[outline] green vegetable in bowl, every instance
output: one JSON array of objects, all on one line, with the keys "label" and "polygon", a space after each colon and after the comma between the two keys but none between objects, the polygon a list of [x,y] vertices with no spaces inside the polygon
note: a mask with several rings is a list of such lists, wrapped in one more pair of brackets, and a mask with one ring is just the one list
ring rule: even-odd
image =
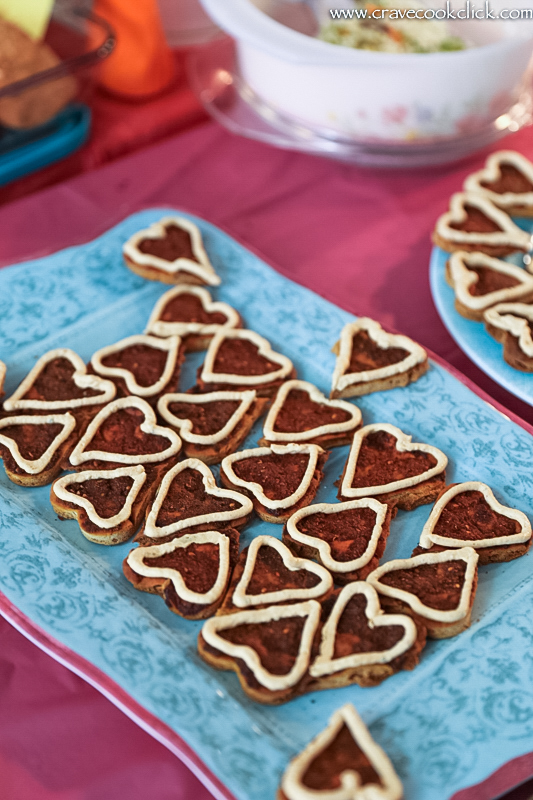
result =
[{"label": "green vegetable in bowl", "polygon": [[358,0],[352,9],[347,9],[338,15],[342,18],[333,19],[321,28],[318,38],[327,42],[353,48],[382,52],[399,53],[425,53],[464,50],[468,45],[460,37],[452,35],[445,21],[437,19],[424,18],[423,13],[430,9],[414,0]]}]

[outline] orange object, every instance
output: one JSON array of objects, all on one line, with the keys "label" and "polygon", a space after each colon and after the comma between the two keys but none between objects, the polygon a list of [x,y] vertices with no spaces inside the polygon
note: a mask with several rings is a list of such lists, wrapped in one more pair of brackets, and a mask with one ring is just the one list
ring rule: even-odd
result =
[{"label": "orange object", "polygon": [[102,64],[99,73],[99,82],[106,90],[133,98],[141,98],[158,93],[169,86],[175,76],[175,61],[165,38],[156,0],[95,0],[94,12],[107,20],[114,29],[117,39],[115,50]]}]

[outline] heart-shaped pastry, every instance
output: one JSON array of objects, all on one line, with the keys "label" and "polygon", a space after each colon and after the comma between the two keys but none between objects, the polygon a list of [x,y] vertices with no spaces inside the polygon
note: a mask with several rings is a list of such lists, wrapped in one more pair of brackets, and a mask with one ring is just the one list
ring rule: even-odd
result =
[{"label": "heart-shaped pastry", "polygon": [[268,402],[268,398],[259,398],[255,390],[248,390],[243,392],[231,391],[222,391],[198,394],[186,393],[177,393],[165,394],[158,402],[158,412],[166,423],[177,430],[183,442],[185,454],[189,457],[199,458],[207,464],[218,463],[227,455],[237,450],[248,434]]},{"label": "heart-shaped pastry", "polygon": [[418,644],[418,630],[412,618],[403,614],[383,614],[376,590],[365,581],[355,581],[336,593],[336,598],[322,629],[319,653],[310,667],[310,675],[317,680],[317,688],[334,688],[355,683],[364,686],[376,685],[401,669],[413,669],[419,661],[419,654],[425,643],[425,630]]},{"label": "heart-shaped pastry", "polygon": [[226,457],[221,464],[221,482],[227,487],[242,491],[251,497],[256,512],[263,520],[278,523],[284,522],[298,509],[312,502],[323,474],[323,466],[328,456],[317,444],[290,444],[244,450]]},{"label": "heart-shaped pastry", "polygon": [[146,491],[142,491],[146,481],[146,471],[142,465],[122,467],[114,470],[92,470],[69,474],[55,481],[51,490],[51,503],[57,514],[63,519],[76,518],[83,534],[89,540],[99,544],[118,544],[127,540],[135,533],[149,497]]},{"label": "heart-shaped pastry", "polygon": [[523,216],[531,216],[533,212],[533,164],[523,155],[514,151],[500,151],[489,155],[484,168],[468,176],[464,185],[465,191],[477,193],[487,198],[510,215]]},{"label": "heart-shaped pastry", "polygon": [[285,356],[272,350],[270,343],[256,332],[245,329],[230,329],[224,328],[214,336],[208,348],[204,364],[199,370],[198,385],[201,392],[220,389],[237,389],[241,390],[254,388],[263,396],[271,396],[285,379],[295,377],[295,371],[292,362]]},{"label": "heart-shaped pastry", "polygon": [[422,531],[419,547],[428,550],[434,546],[449,548],[460,548],[467,545],[477,550],[480,564],[510,560],[526,553],[531,544],[532,530],[531,523],[525,514],[516,509],[505,506],[498,502],[489,486],[479,481],[470,481],[449,486],[439,497]]},{"label": "heart-shaped pastry", "polygon": [[92,421],[71,454],[70,462],[75,468],[91,462],[104,462],[103,467],[108,463],[156,465],[178,455],[182,442],[174,431],[157,425],[154,411],[145,400],[134,396],[129,396],[114,401],[105,406]]},{"label": "heart-shaped pastry", "polygon": [[361,425],[362,417],[360,410],[354,405],[341,400],[329,400],[311,383],[299,380],[291,380],[282,384],[270,409],[264,424],[263,437],[258,444],[267,446],[273,443],[307,442],[317,444],[323,447],[341,446],[350,443],[354,432]]},{"label": "heart-shaped pastry", "polygon": [[455,291],[455,307],[458,312],[467,318],[479,321],[483,319],[484,312],[493,305],[507,301],[520,300],[527,302],[533,299],[533,277],[523,269],[512,264],[491,257],[483,253],[457,251],[451,255],[446,267],[446,279]]},{"label": "heart-shaped pastry", "polygon": [[496,257],[508,255],[517,251],[528,252],[531,246],[531,235],[518,227],[507,214],[482,195],[469,192],[453,194],[450,203],[450,210],[441,216],[437,221],[433,237],[434,244],[450,252],[457,250],[472,251],[480,251]]},{"label": "heart-shaped pastry", "polygon": [[533,372],[533,305],[522,303],[501,303],[487,310],[484,315],[487,330],[490,335],[503,344],[503,355],[506,362],[515,369],[525,372]]},{"label": "heart-shaped pastry", "polygon": [[315,558],[333,574],[336,583],[341,585],[351,581],[364,579],[368,573],[377,567],[384,552],[390,528],[391,510],[387,505],[374,498],[362,498],[341,503],[323,503],[309,506],[301,509],[292,515],[287,522],[283,535],[283,540],[294,553],[307,558]]},{"label": "heart-shaped pastry", "polygon": [[37,362],[12,395],[4,403],[4,410],[10,412],[22,410],[35,411],[51,411],[89,409],[96,413],[97,407],[107,403],[115,397],[116,389],[113,383],[95,375],[88,375],[85,363],[74,351],[66,348],[57,348],[46,353]]},{"label": "heart-shaped pastry", "polygon": [[259,702],[272,704],[286,701],[295,695],[308,669],[313,643],[319,624],[321,607],[317,601],[309,600],[298,604],[270,606],[266,608],[245,610],[212,618],[204,624],[199,639],[199,653],[209,664],[220,669],[231,669],[237,673],[243,689],[249,697]]},{"label": "heart-shaped pastry", "polygon": [[329,572],[314,562],[294,556],[282,542],[271,536],[263,535],[255,538],[241,554],[233,574],[230,587],[220,611],[225,612],[254,607],[314,599],[319,601],[324,599],[330,594],[333,587],[333,581]]},{"label": "heart-shaped pastry", "polygon": [[167,216],[132,236],[123,246],[123,253],[126,264],[133,271],[145,278],[170,283],[220,285],[220,279],[216,274],[204,248],[201,235],[197,226],[189,220],[180,216]]},{"label": "heart-shaped pastry", "polygon": [[367,426],[356,432],[341,480],[339,499],[344,500],[377,495],[383,502],[392,503],[399,507],[409,511],[419,505],[434,501],[444,485],[447,457],[437,448],[430,445],[411,442],[412,437],[407,435],[395,426],[385,423],[377,423]]},{"label": "heart-shaped pastry", "polygon": [[333,714],[326,728],[295,758],[291,761],[282,778],[277,800],[348,800],[402,800],[403,794],[402,786],[387,755],[374,741],[352,704],[346,704]]},{"label": "heart-shaped pastry", "polygon": [[406,385],[418,379],[428,368],[427,354],[423,348],[408,337],[401,335],[386,333],[378,322],[364,317],[344,326],[340,340],[333,348],[337,358],[332,380],[331,397],[351,397]]},{"label": "heart-shaped pastry", "polygon": [[175,387],[178,381],[181,363],[185,359],[180,337],[174,336],[164,339],[147,335],[133,335],[97,351],[91,358],[91,366],[96,373],[112,379],[122,396],[133,395],[152,400],[156,399],[163,393]]},{"label": "heart-shaped pastry", "polygon": [[[131,551],[125,560],[124,569],[126,577],[130,578],[130,573],[152,580],[152,589],[163,595],[170,609],[181,616],[191,619],[203,619],[213,614],[223,598],[228,584],[233,563],[231,556],[231,540],[226,534],[215,530],[210,530],[194,533],[187,533],[170,541],[146,547],[138,547]],[[136,588],[144,589],[142,582],[137,582]]]},{"label": "heart-shaped pastry", "polygon": [[242,328],[242,320],[238,312],[225,302],[214,302],[206,289],[196,286],[179,285],[168,291],[157,301],[147,325],[146,332],[157,336],[166,337],[176,335],[183,339],[187,351],[203,350],[207,347],[213,336],[223,328]]},{"label": "heart-shaped pastry", "polygon": [[218,488],[212,473],[206,465],[197,459],[186,459],[173,467],[164,477],[157,494],[148,514],[142,536],[152,539],[158,539],[174,535],[186,529],[192,529],[201,526],[221,528],[228,527],[240,527],[249,519],[254,507],[249,498],[237,492]]},{"label": "heart-shaped pastry", "polygon": [[473,601],[477,584],[477,572],[478,554],[471,546],[459,549],[418,555],[407,559],[392,560],[379,567],[367,577],[367,581],[379,592],[385,609],[409,614],[426,627],[430,638],[450,638],[469,626]]},{"label": "heart-shaped pastry", "polygon": [[61,470],[62,463],[75,443],[76,418],[68,412],[63,414],[35,415],[25,415],[6,417],[0,420],[0,456],[3,460],[7,475],[14,482],[21,485],[36,486],[45,485],[53,480]]}]

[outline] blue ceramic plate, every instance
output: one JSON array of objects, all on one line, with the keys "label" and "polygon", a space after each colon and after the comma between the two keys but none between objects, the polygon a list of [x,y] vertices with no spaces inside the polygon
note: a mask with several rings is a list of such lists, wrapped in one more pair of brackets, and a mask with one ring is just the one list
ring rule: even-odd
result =
[{"label": "blue ceramic plate", "polygon": [[[435,246],[432,252],[430,263],[430,282],[432,295],[439,314],[446,327],[457,343],[475,364],[495,381],[513,394],[533,406],[533,375],[515,370],[503,360],[502,345],[487,333],[483,323],[467,319],[459,314],[454,308],[454,291],[445,281],[445,264],[450,254]],[[533,220],[515,219],[514,221],[526,230],[533,232]],[[517,265],[521,263],[519,259],[513,259]]]},{"label": "blue ceramic plate", "polygon": [[[25,489],[11,484],[2,473],[0,480],[0,589],[21,615],[68,648],[71,666],[79,656],[91,663],[132,700],[179,735],[238,800],[273,800],[285,764],[324,726],[333,711],[348,700],[355,703],[376,740],[386,749],[401,777],[409,800],[447,800],[458,790],[482,780],[507,761],[530,750],[533,733],[532,649],[533,635],[531,557],[481,569],[472,627],[457,638],[429,644],[416,671],[398,674],[372,690],[353,687],[311,694],[277,708],[258,705],[245,698],[234,674],[212,671],[195,653],[199,625],[173,615],[159,598],[138,592],[122,577],[121,563],[131,546],[101,547],[83,539],[75,521],[59,521],[49,505],[49,488]],[[87,360],[95,349],[144,329],[153,305],[168,286],[144,281],[123,266],[120,247],[130,235],[171,211],[162,208],[136,214],[93,242],[0,271],[0,357],[8,364],[7,389],[10,393],[39,356],[52,347],[70,346]],[[432,363],[429,372],[410,387],[373,394],[358,400],[366,423],[382,420],[397,424],[417,441],[432,443],[448,453],[450,481],[477,479],[490,483],[501,501],[517,506],[533,517],[533,437],[489,405],[439,365]],[[237,307],[247,323],[293,359],[300,375],[327,393],[334,364],[331,347],[351,315],[286,279],[215,227],[199,220],[208,251],[223,283],[216,296]],[[399,512],[393,523],[385,558],[410,556],[430,509],[426,506],[409,513]],[[317,500],[332,501],[348,448],[333,450]],[[256,521],[244,532],[244,545],[257,533],[281,534],[281,526]],[[192,384],[198,353],[186,365],[183,388]],[[255,443],[261,431],[256,426],[246,445]]]}]

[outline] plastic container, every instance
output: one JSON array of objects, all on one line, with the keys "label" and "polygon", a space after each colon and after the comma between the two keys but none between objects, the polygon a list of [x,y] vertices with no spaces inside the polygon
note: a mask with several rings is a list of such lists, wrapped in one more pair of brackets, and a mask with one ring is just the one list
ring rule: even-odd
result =
[{"label": "plastic container", "polygon": [[[452,32],[462,34],[478,45],[463,51],[423,54],[393,54],[357,50],[327,43],[276,22],[283,0],[202,0],[204,7],[218,24],[236,40],[239,78],[251,92],[250,96],[267,106],[272,123],[292,121],[307,128],[309,133],[334,141],[367,143],[369,149],[405,146],[405,151],[415,152],[417,143],[423,146],[468,137],[473,140],[470,150],[483,145],[529,121],[529,78],[527,71],[533,49],[533,21],[504,22],[498,21],[456,23]],[[327,8],[336,6],[329,0]]]},{"label": "plastic container", "polygon": [[0,186],[67,156],[83,144],[88,137],[90,129],[90,112],[86,105],[94,85],[94,70],[111,52],[115,44],[115,37],[111,28],[105,20],[89,13],[67,7],[59,2],[54,12],[45,39],[61,61],[56,66],[0,88],[0,98],[15,97],[28,89],[43,86],[47,83],[68,75],[76,76],[77,94],[75,100],[46,122],[33,128],[16,129],[0,126]]}]

